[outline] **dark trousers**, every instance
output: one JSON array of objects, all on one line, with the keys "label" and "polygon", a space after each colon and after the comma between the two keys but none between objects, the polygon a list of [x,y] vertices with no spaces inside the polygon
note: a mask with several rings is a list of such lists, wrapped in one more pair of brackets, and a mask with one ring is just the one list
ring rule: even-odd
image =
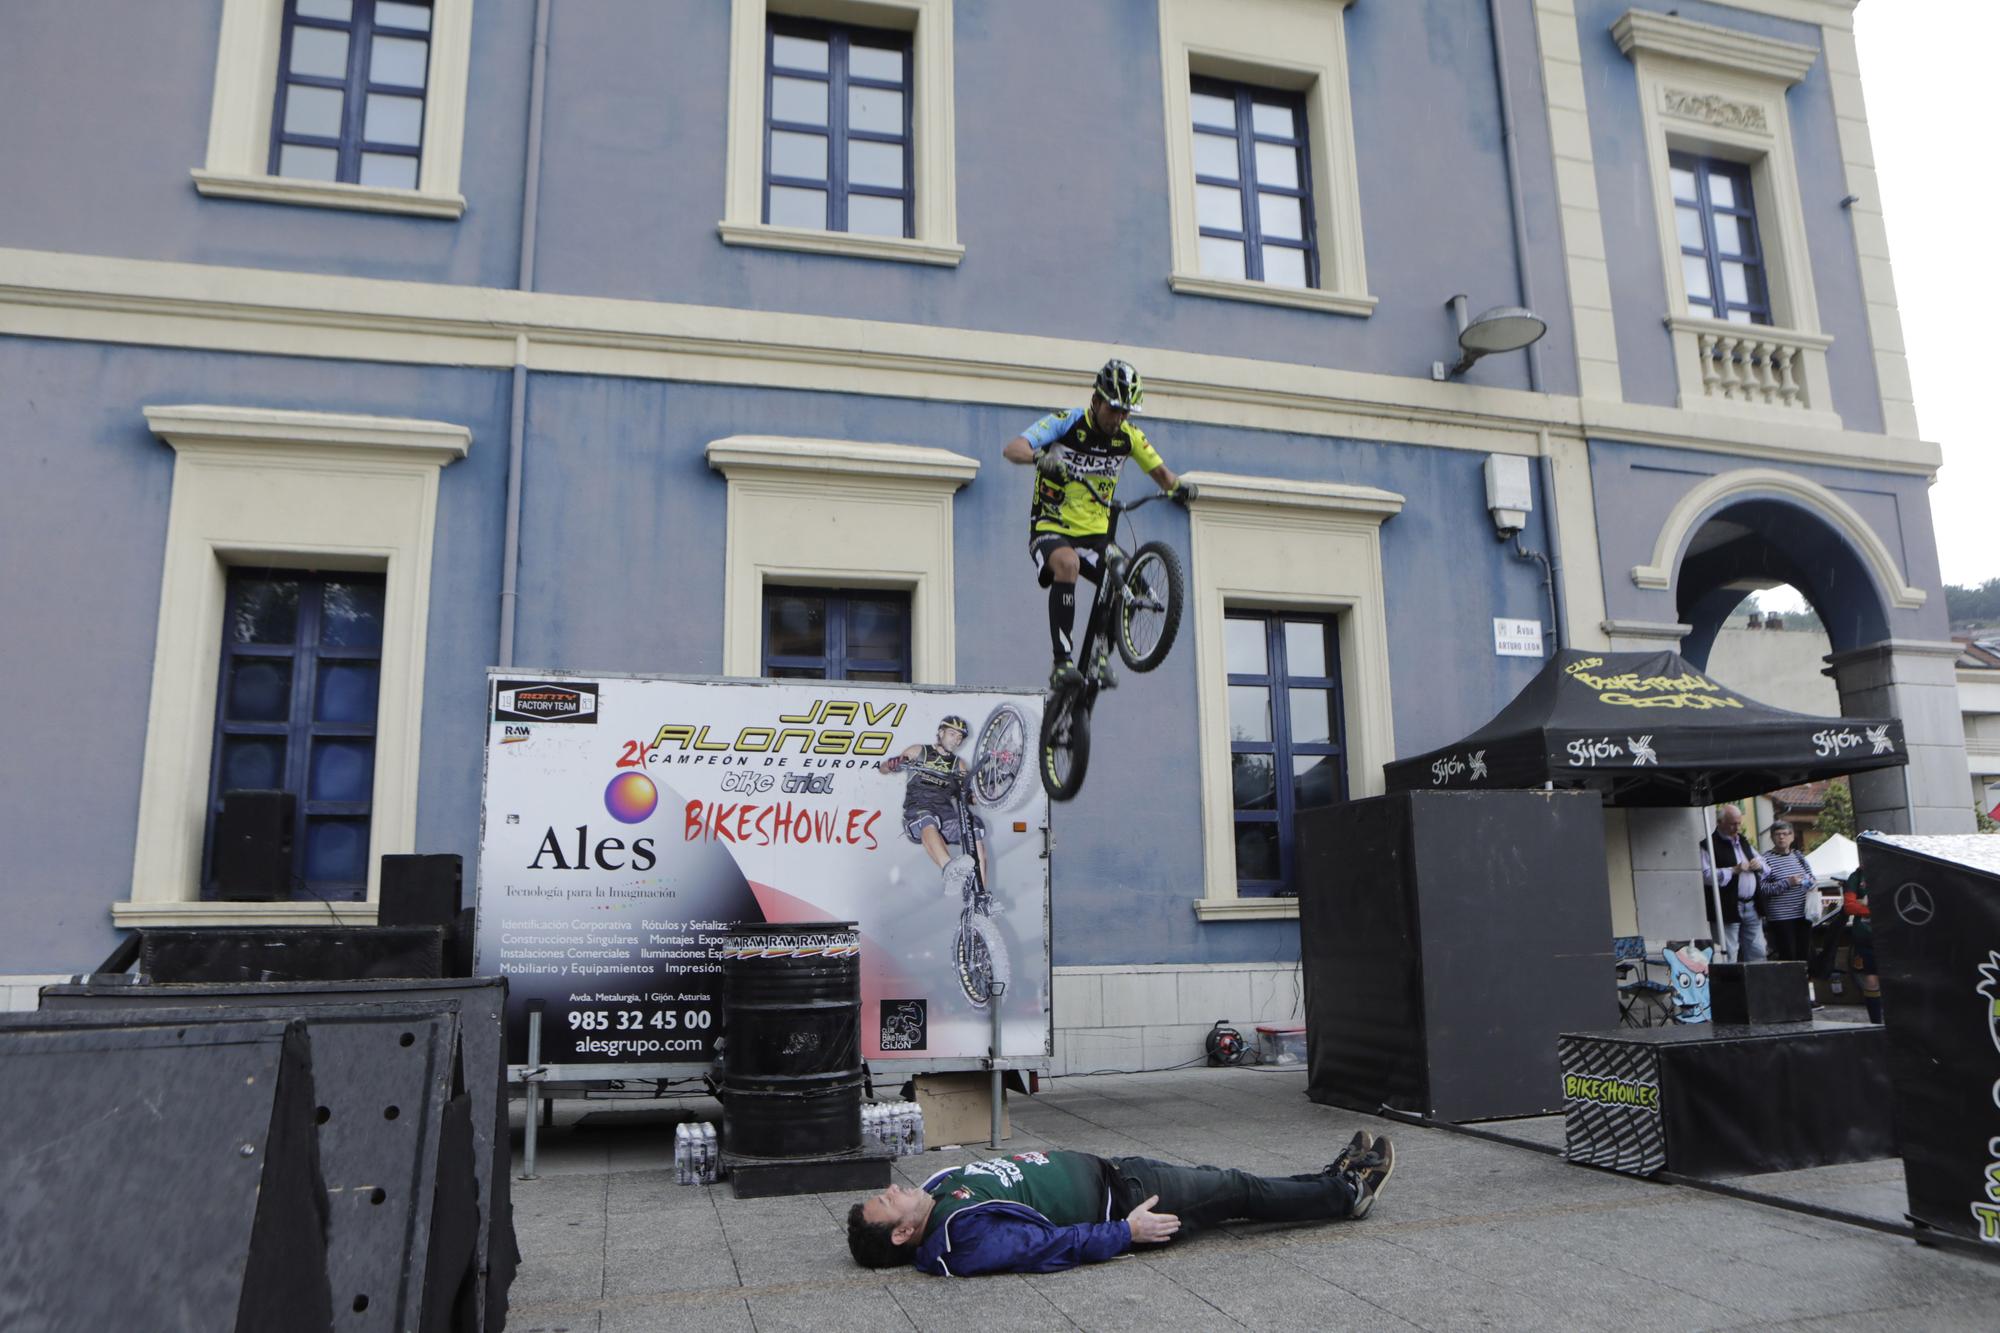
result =
[{"label": "dark trousers", "polygon": [[1775,960],[1790,961],[1809,961],[1809,938],[1810,928],[1804,917],[1787,920],[1765,920],[1763,924],[1769,957]]},{"label": "dark trousers", "polygon": [[1143,1157],[1111,1158],[1113,1218],[1121,1218],[1150,1196],[1159,1196],[1152,1211],[1177,1215],[1184,1233],[1234,1220],[1290,1222],[1344,1218],[1352,1212],[1353,1198],[1350,1189],[1333,1175],[1316,1173],[1264,1178],[1240,1170],[1210,1166],[1185,1167]]}]

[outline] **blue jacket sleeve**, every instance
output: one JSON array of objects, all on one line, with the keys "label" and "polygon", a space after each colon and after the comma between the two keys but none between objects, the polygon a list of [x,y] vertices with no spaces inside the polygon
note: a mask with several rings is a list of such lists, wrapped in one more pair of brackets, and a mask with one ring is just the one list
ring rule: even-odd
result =
[{"label": "blue jacket sleeve", "polygon": [[1044,448],[1062,438],[1069,429],[1082,415],[1082,409],[1071,409],[1064,411],[1051,413],[1039,420],[1023,432],[1022,438],[1026,439],[1033,448]]},{"label": "blue jacket sleeve", "polygon": [[966,1210],[949,1219],[948,1226],[922,1244],[914,1266],[933,1275],[966,1276],[993,1273],[1036,1273],[1060,1271],[1086,1263],[1112,1259],[1131,1247],[1130,1227],[1124,1220],[1060,1227],[1026,1207],[990,1207]]}]

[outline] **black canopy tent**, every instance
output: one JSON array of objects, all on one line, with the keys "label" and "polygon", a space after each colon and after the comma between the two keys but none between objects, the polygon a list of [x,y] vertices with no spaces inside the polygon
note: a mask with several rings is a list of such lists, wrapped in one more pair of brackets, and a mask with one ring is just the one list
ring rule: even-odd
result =
[{"label": "black canopy tent", "polygon": [[1743,696],[1698,671],[1676,653],[1601,653],[1567,650],[1561,652],[1489,723],[1452,745],[1385,766],[1387,790],[1483,790],[1553,786],[1597,789],[1610,805],[1665,807],[1705,805],[1765,793],[1784,786],[1908,763],[1900,720],[1812,716],[1771,707]]},{"label": "black canopy tent", "polygon": [[[1486,725],[1450,746],[1384,766],[1387,790],[1469,791],[1543,787],[1596,789],[1609,805],[1624,807],[1705,807],[1819,779],[1908,764],[1901,720],[1813,716],[1778,709],[1747,698],[1699,672],[1676,653],[1601,653],[1567,650],[1557,653],[1528,685]],[[1712,921],[1722,917],[1713,885],[1707,893]]]}]

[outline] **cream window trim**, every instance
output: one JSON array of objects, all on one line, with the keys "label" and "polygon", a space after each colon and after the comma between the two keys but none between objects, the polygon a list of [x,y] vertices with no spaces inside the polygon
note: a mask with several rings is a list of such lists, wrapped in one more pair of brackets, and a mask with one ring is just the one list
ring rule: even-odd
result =
[{"label": "cream window trim", "polygon": [[1740,496],[1777,494],[1819,515],[1838,531],[1871,570],[1881,591],[1895,609],[1914,610],[1926,604],[1927,592],[1906,583],[1887,544],[1852,506],[1826,487],[1788,471],[1772,468],[1744,468],[1717,474],[1689,490],[1668,514],[1660,529],[1650,564],[1632,568],[1631,575],[1634,585],[1649,590],[1671,590],[1681,551],[1696,529],[1719,506]]},{"label": "cream window trim", "polygon": [[113,904],[113,923],[121,929],[148,927],[308,925],[370,926],[377,923],[376,902],[187,902],[148,903],[122,902]]},{"label": "cream window trim", "polygon": [[424,120],[424,144],[415,191],[297,180],[269,175],[268,168],[285,0],[223,0],[205,164],[191,171],[197,191],[205,196],[447,218],[460,217],[465,207],[460,185],[469,73],[473,0],[433,0]]},{"label": "cream window trim", "polygon": [[[1830,341],[1821,331],[1786,95],[1819,57],[1818,49],[1634,8],[1612,25],[1612,36],[1635,66],[1680,392],[1679,407],[1689,410],[1809,414],[1806,424],[1839,426],[1832,407],[1825,351]],[[1697,324],[1713,323],[1692,314],[1688,304],[1670,175],[1670,154],[1678,150],[1745,163],[1749,169],[1774,324],[1737,328],[1775,340],[1785,392],[1742,397],[1730,382],[1772,378],[1762,351],[1755,370],[1746,359],[1725,355],[1723,367],[1742,367],[1716,380],[1713,344],[1702,341]]]},{"label": "cream window trim", "polygon": [[119,924],[145,924],[147,913],[227,915],[230,921],[294,921],[296,910],[283,904],[236,909],[198,901],[227,573],[231,565],[274,565],[383,572],[386,582],[370,845],[368,902],[347,909],[358,917],[377,898],[380,855],[413,850],[432,548],[439,470],[471,447],[468,428],[445,422],[209,406],[147,407],[148,426],[176,452],[164,561],[130,901],[112,907]]},{"label": "cream window trim", "polygon": [[964,255],[964,247],[956,245],[939,245],[912,239],[873,236],[758,224],[740,224],[724,221],[717,226],[724,244],[956,267]]},{"label": "cream window trim", "polygon": [[763,590],[767,584],[804,584],[843,588],[879,587],[907,590],[911,598],[911,665],[914,684],[951,684],[955,679],[953,498],[978,473],[979,461],[937,448],[799,438],[739,436],[713,441],[707,447],[708,464],[727,479],[723,673],[737,678],[762,675]]},{"label": "cream window trim", "polygon": [[448,219],[457,219],[467,206],[463,196],[334,182],[309,181],[276,176],[221,173],[197,168],[191,172],[197,191],[207,197],[243,199],[254,201]]},{"label": "cream window trim", "polygon": [[1205,895],[1193,905],[1203,921],[1295,917],[1297,902],[1237,896],[1223,619],[1230,608],[1310,612],[1334,616],[1340,649],[1350,795],[1357,798],[1383,791],[1382,766],[1395,756],[1379,529],[1381,524],[1403,508],[1403,496],[1376,488],[1215,473],[1186,473],[1199,495],[1190,505],[1189,588],[1196,662]]},{"label": "cream window trim", "polygon": [[[1298,306],[1351,316],[1368,316],[1377,302],[1368,292],[1345,36],[1345,10],[1354,0],[1236,0],[1225,6],[1202,0],[1158,0],[1173,248],[1169,284],[1175,292]],[[1203,75],[1304,93],[1320,288],[1304,290],[1204,276],[1200,270],[1190,103],[1190,78]]]},{"label": "cream window trim", "polygon": [[[963,256],[956,229],[955,146],[952,0],[732,0],[724,214],[717,231],[724,243],[855,257],[954,266]],[[912,88],[913,238],[889,238],[771,226],[762,221],[766,32],[771,14],[912,32]]]},{"label": "cream window trim", "polygon": [[1193,276],[1176,273],[1170,277],[1170,288],[1177,293],[1246,301],[1357,316],[1369,316],[1379,301],[1374,297],[1351,297],[1317,289],[1292,288],[1253,281]]}]

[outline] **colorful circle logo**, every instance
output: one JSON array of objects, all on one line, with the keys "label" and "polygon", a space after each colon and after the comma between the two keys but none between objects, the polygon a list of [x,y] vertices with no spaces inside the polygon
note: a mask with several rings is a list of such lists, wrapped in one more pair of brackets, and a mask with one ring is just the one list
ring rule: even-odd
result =
[{"label": "colorful circle logo", "polygon": [[657,807],[659,798],[656,786],[649,777],[637,771],[626,771],[615,776],[606,787],[604,798],[607,810],[615,819],[628,824],[636,824],[650,817]]}]

